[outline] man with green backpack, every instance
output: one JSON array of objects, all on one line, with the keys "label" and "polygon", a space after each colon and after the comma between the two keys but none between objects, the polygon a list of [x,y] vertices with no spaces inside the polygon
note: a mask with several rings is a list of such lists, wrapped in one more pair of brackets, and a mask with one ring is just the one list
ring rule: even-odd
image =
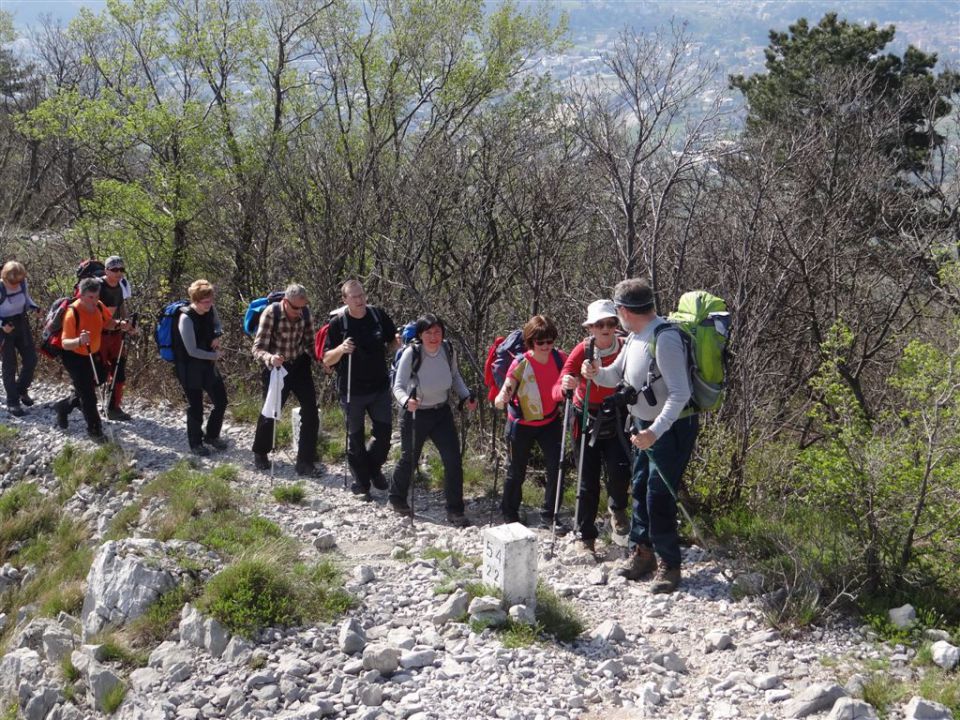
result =
[{"label": "man with green backpack", "polygon": [[681,555],[677,525],[677,506],[681,480],[692,453],[699,427],[697,412],[717,408],[722,398],[723,360],[729,318],[723,301],[699,290],[681,297],[680,310],[667,320],[656,314],[652,288],[641,278],[621,281],[615,288],[614,303],[621,322],[631,334],[615,363],[601,368],[598,363],[584,362],[581,373],[603,387],[618,387],[618,391],[603,402],[628,407],[631,416],[630,440],[635,449],[633,480],[633,513],[629,543],[633,553],[620,573],[634,581],[657,571],[652,593],[673,593],[681,579]]}]

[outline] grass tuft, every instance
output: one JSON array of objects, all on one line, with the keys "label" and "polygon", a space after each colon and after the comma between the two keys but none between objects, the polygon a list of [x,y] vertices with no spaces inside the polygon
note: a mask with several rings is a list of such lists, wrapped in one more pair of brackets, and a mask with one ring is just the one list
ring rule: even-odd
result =
[{"label": "grass tuft", "polygon": [[124,488],[137,476],[137,472],[129,466],[129,460],[121,447],[114,443],[108,443],[91,451],[85,451],[74,445],[68,443],[54,459],[52,465],[54,475],[61,483],[61,498],[65,500],[73,495],[79,487],[85,485],[100,489],[104,489],[114,486]]},{"label": "grass tuft", "polygon": [[517,648],[528,647],[534,644],[539,638],[543,631],[540,625],[532,625],[509,620],[501,635],[501,641],[504,647],[509,648]]},{"label": "grass tuft", "polygon": [[278,503],[289,504],[302,504],[305,499],[306,493],[302,484],[298,483],[290,485],[282,485],[274,488],[272,494],[274,498]]},{"label": "grass tuft", "polygon": [[126,628],[126,633],[135,647],[153,647],[164,641],[178,625],[181,611],[184,604],[190,600],[196,593],[190,588],[180,585],[161,596],[152,604],[148,607],[144,614],[130,622]]},{"label": "grass tuft", "polygon": [[125,699],[127,689],[123,683],[120,683],[107,693],[103,700],[103,709],[106,714],[112,714],[118,709]]},{"label": "grass tuft", "polygon": [[537,605],[535,614],[542,634],[552,636],[562,642],[571,642],[584,632],[584,622],[572,604],[565,602],[548,586],[542,582],[538,582],[536,593]]}]

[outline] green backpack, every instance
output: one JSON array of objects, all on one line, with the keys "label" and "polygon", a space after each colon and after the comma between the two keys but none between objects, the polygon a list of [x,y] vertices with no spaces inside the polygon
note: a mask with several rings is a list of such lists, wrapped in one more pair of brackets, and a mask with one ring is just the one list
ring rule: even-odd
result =
[{"label": "green backpack", "polygon": [[648,346],[654,357],[654,366],[650,370],[655,374],[655,355],[656,339],[662,331],[672,328],[678,328],[686,350],[692,393],[688,414],[718,409],[722,403],[726,381],[727,345],[731,324],[730,316],[723,300],[703,290],[689,291],[681,296],[677,309],[668,316],[668,322],[656,328],[653,342]]}]

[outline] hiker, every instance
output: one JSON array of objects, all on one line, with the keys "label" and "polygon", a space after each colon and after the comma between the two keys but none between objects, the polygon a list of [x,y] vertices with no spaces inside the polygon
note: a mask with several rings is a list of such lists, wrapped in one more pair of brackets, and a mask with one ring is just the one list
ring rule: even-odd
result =
[{"label": "hiker", "polygon": [[[0,275],[0,345],[2,349],[2,377],[6,398],[7,411],[11,416],[20,417],[25,414],[22,406],[31,406],[35,403],[28,393],[37,363],[37,356],[28,315],[31,310],[39,312],[39,306],[31,299],[27,286],[27,274],[24,266],[18,261],[8,261],[3,266]],[[20,372],[17,376],[17,352],[20,356]]]},{"label": "hiker", "polygon": [[55,405],[57,424],[62,430],[68,428],[68,417],[73,408],[80,407],[86,423],[88,436],[97,443],[106,442],[97,405],[96,387],[103,378],[103,370],[97,358],[104,329],[112,329],[117,326],[107,309],[99,299],[100,291],[100,279],[88,277],[81,280],[78,285],[79,297],[68,306],[63,315],[61,343],[61,359],[72,381],[74,392],[72,396],[58,401]]},{"label": "hiker", "polygon": [[[677,523],[677,498],[683,473],[690,459],[698,430],[698,415],[680,416],[692,397],[685,348],[678,331],[657,332],[657,327],[668,322],[656,314],[653,293],[648,283],[640,278],[621,281],[615,288],[614,301],[621,323],[631,334],[627,344],[612,365],[600,368],[598,363],[584,363],[581,373],[603,387],[614,387],[623,381],[636,392],[634,401],[628,405],[632,418],[631,442],[635,449],[632,490],[633,512],[630,540],[632,555],[619,573],[634,581],[658,571],[651,591],[655,593],[674,592],[681,579],[681,555]],[[655,344],[655,359],[650,350],[651,342]],[[657,373],[652,375],[654,359]]]},{"label": "hiker", "polygon": [[[345,309],[337,312],[330,322],[323,355],[323,365],[337,368],[339,395],[347,430],[347,460],[353,479],[351,491],[365,501],[371,500],[370,486],[385,491],[389,486],[381,469],[388,456],[392,428],[392,403],[386,352],[393,352],[398,348],[397,330],[392,320],[381,308],[367,304],[364,288],[359,281],[352,279],[345,282],[341,289]],[[371,440],[364,444],[365,415],[369,415],[372,422]]]},{"label": "hiker", "polygon": [[[319,422],[316,393],[312,372],[312,345],[314,334],[306,290],[301,284],[289,284],[282,299],[267,306],[262,312],[253,344],[253,357],[265,366],[262,375],[264,399],[268,393],[272,369],[282,367],[288,372],[283,379],[281,407],[292,392],[300,403],[300,430],[295,472],[299,476],[316,477],[321,473],[315,464]],[[261,414],[258,419],[253,448],[255,468],[266,471],[271,467],[268,455],[273,449],[274,437],[274,420]]]},{"label": "hiker", "polygon": [[[403,351],[398,362],[393,385],[393,394],[402,410],[400,419],[401,455],[390,484],[389,502],[392,509],[402,515],[413,515],[407,500],[411,478],[418,464],[423,446],[427,439],[432,440],[440,455],[444,469],[444,486],[447,521],[459,528],[471,524],[464,514],[462,461],[458,434],[449,400],[451,387],[470,411],[476,410],[477,403],[460,375],[452,345],[445,338],[445,325],[436,315],[426,314],[416,320],[415,339]],[[416,397],[410,395],[415,387]]]},{"label": "hiker", "polygon": [[[540,447],[544,458],[546,474],[546,487],[540,515],[540,529],[551,529],[554,518],[554,508],[560,464],[560,447],[562,435],[562,404],[555,400],[552,390],[558,380],[566,355],[554,347],[558,335],[556,327],[550,318],[536,314],[523,326],[522,333],[525,352],[514,359],[507,372],[505,381],[495,400],[497,409],[509,407],[506,434],[510,460],[505,480],[501,508],[504,523],[521,522],[520,509],[523,484],[532,447],[535,441]],[[569,530],[558,520],[555,527],[561,535]]]},{"label": "hiker", "polygon": [[109,330],[104,330],[101,342],[99,358],[104,370],[103,380],[112,391],[108,403],[107,418],[116,421],[130,421],[132,417],[120,408],[125,382],[125,372],[126,358],[124,338],[125,334],[133,335],[138,331],[130,318],[130,314],[125,300],[129,297],[129,285],[124,277],[125,271],[124,260],[119,256],[115,255],[107,258],[104,264],[104,274],[101,279],[100,300],[110,311],[113,318],[118,321],[128,321],[126,330],[119,327]]},{"label": "hiker", "polygon": [[[219,437],[227,404],[227,395],[224,383],[216,363],[221,354],[219,348],[222,331],[220,321],[214,306],[215,298],[215,288],[205,279],[197,279],[188,288],[189,305],[180,309],[178,313],[177,331],[174,335],[175,370],[188,402],[187,419],[187,433],[190,450],[193,454],[203,457],[210,456],[210,449],[225,450],[228,443]],[[214,406],[208,418],[205,433],[203,429],[203,395],[205,391]]]},{"label": "hiker", "polygon": [[[574,438],[578,443],[575,448],[578,460],[582,449],[582,460],[576,529],[583,547],[588,552],[593,553],[599,532],[595,522],[600,498],[600,481],[602,469],[606,467],[606,487],[609,513],[615,541],[620,537],[625,545],[631,527],[627,511],[627,492],[630,479],[630,455],[628,441],[623,429],[623,414],[600,413],[601,402],[614,393],[613,389],[594,385],[590,385],[587,420],[584,430],[579,421],[574,423]],[[619,325],[613,300],[599,299],[588,305],[586,321],[582,324],[591,335],[572,349],[564,364],[559,382],[553,388],[554,401],[563,402],[565,392],[575,390],[573,401],[577,419],[582,418],[584,401],[587,393],[587,381],[579,373],[592,339],[595,356],[603,366],[610,366],[618,356],[623,345],[623,339],[616,334]]]}]

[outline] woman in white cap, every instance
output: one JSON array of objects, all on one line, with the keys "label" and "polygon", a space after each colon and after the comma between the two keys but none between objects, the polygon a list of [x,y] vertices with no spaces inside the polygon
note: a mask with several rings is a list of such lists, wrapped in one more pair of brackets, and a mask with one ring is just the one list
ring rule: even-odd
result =
[{"label": "woman in white cap", "polygon": [[554,397],[559,403],[566,391],[575,390],[574,405],[577,421],[573,425],[577,444],[575,457],[579,460],[580,454],[584,400],[587,399],[588,411],[586,426],[587,439],[584,445],[576,528],[585,551],[595,552],[595,541],[599,534],[596,522],[600,496],[600,479],[603,467],[606,467],[606,488],[614,542],[625,546],[630,528],[627,493],[631,475],[628,440],[624,430],[623,419],[614,415],[600,414],[600,407],[603,400],[615,392],[615,388],[605,388],[590,382],[587,396],[587,380],[581,376],[580,370],[588,350],[592,345],[595,357],[604,367],[612,364],[620,353],[625,339],[618,333],[619,324],[614,303],[608,299],[599,299],[588,305],[587,317],[583,325],[591,335],[574,347],[567,358],[553,390]]}]

